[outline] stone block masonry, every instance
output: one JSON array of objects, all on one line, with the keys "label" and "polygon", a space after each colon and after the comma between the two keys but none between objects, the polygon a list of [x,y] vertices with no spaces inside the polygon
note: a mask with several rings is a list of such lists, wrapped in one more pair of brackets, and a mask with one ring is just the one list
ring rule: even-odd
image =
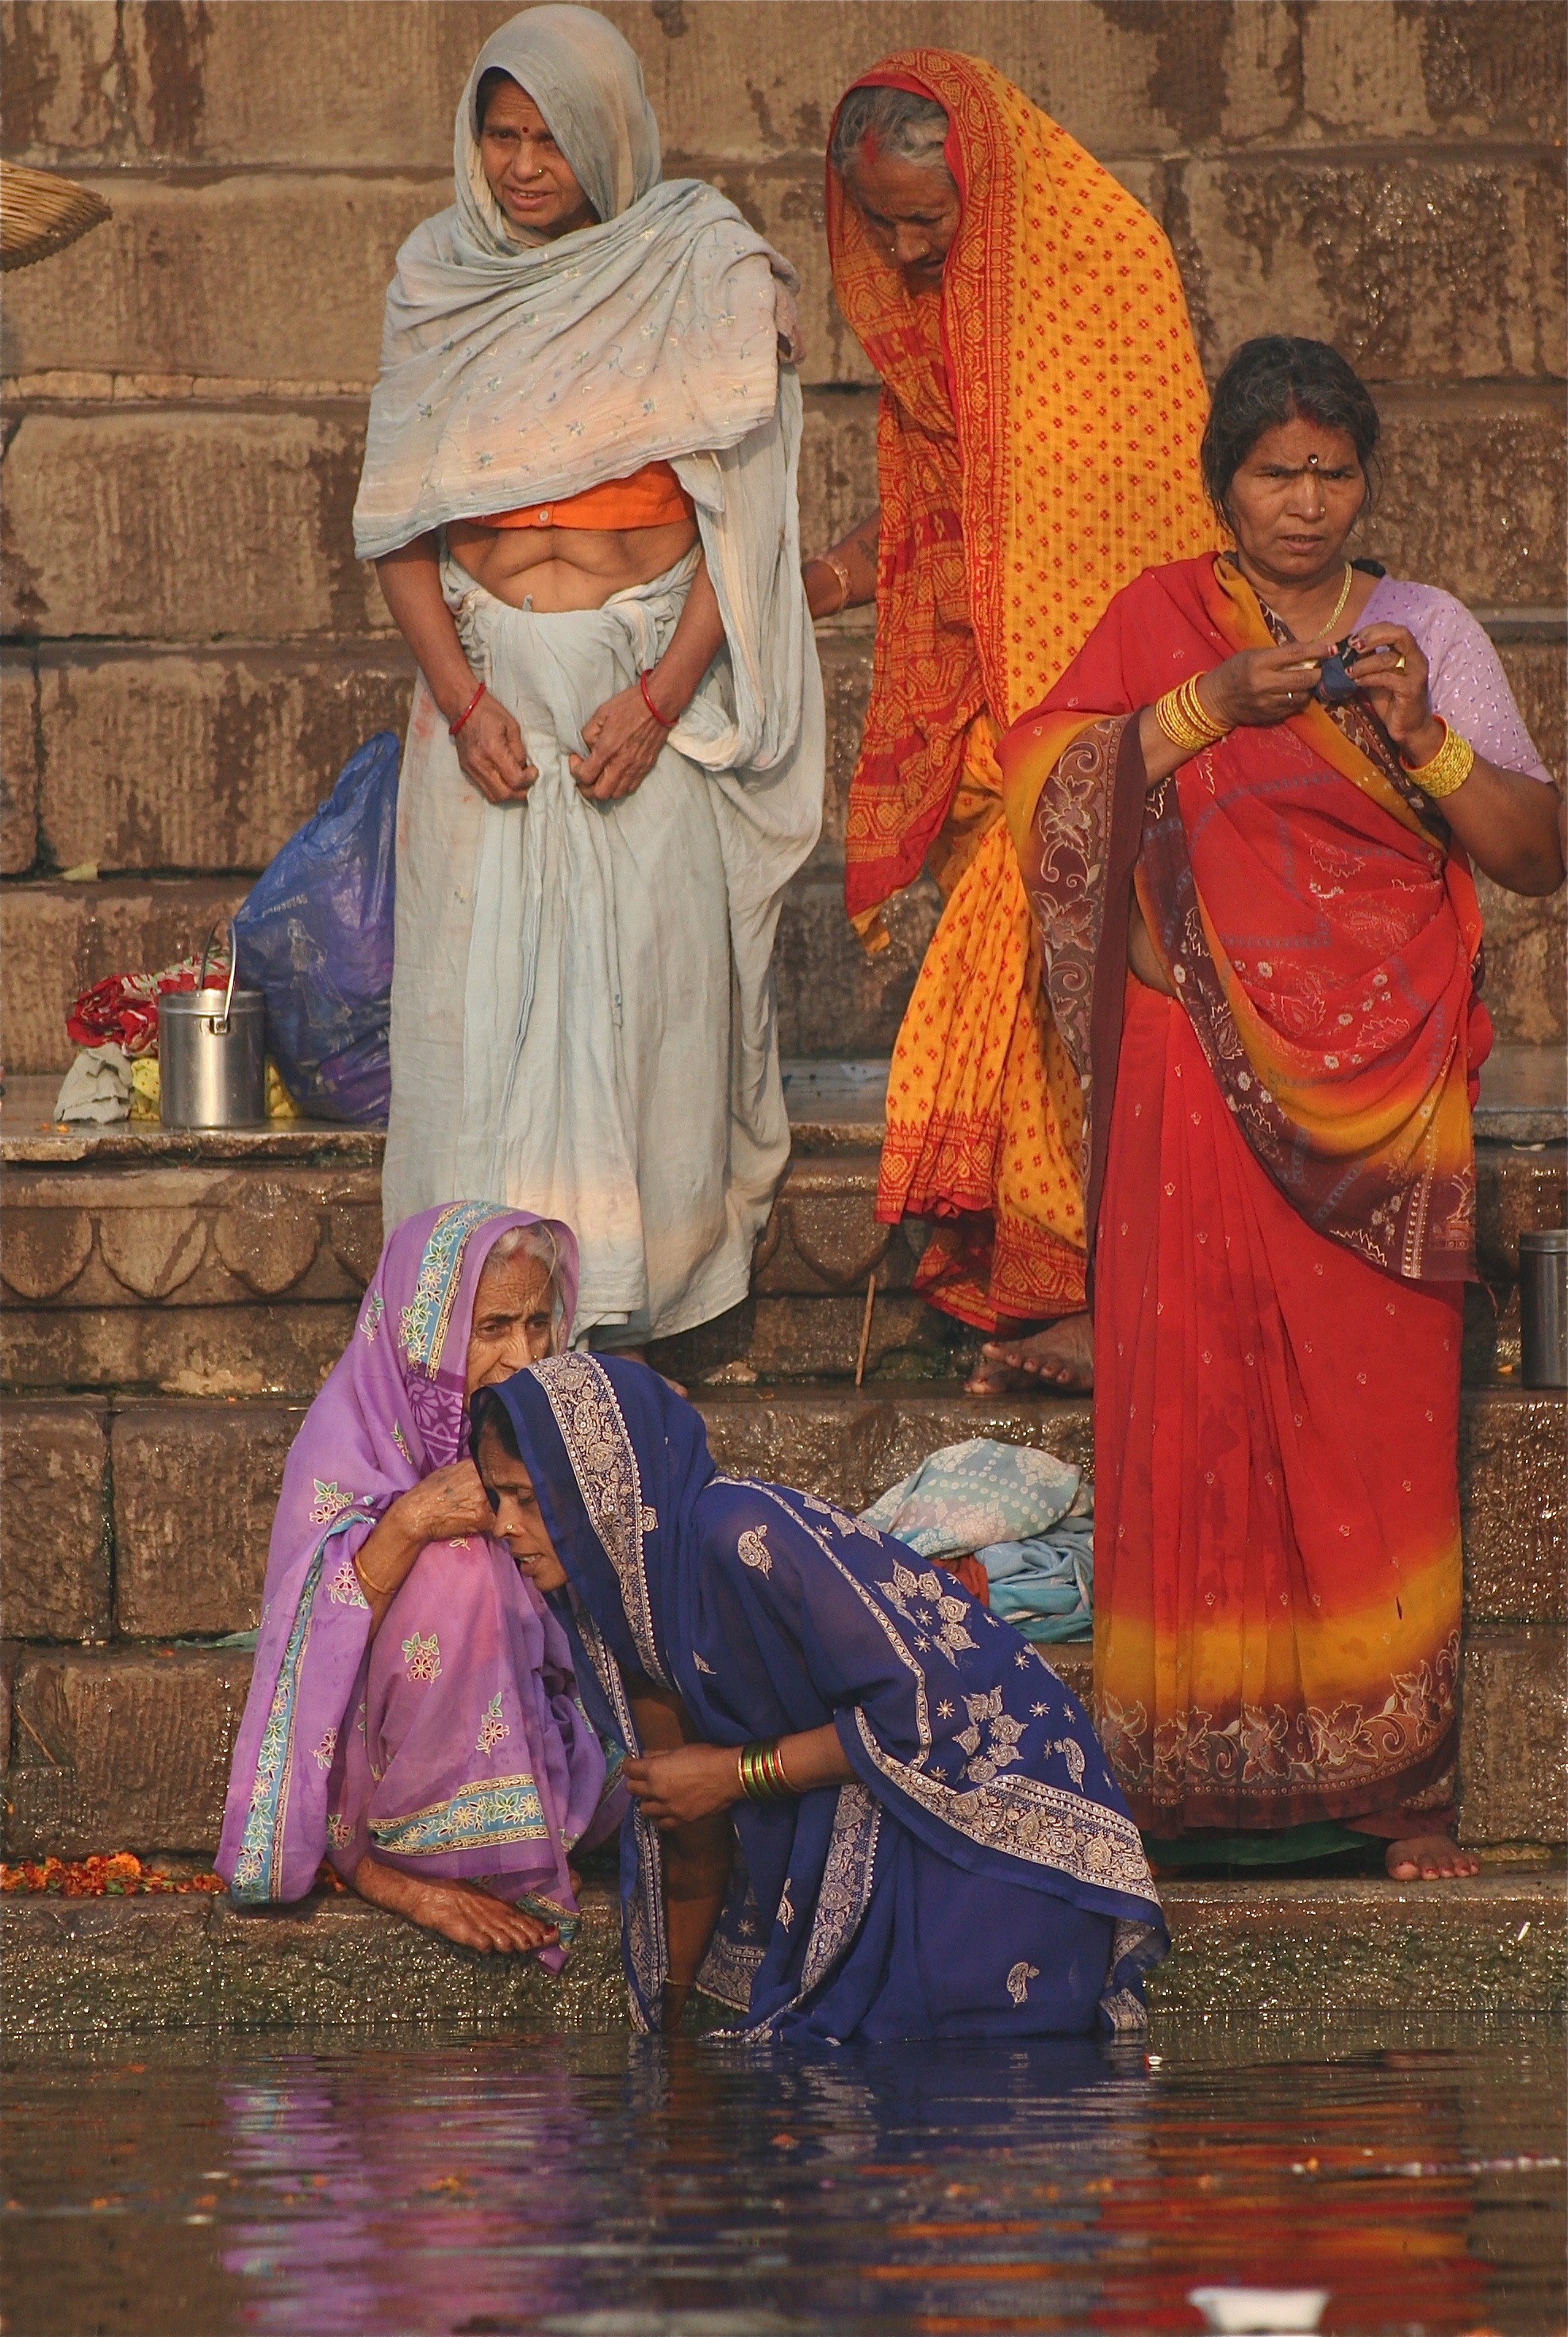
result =
[{"label": "stone block masonry", "polygon": [[[132,405],[37,403],[22,415],[5,455],[13,545],[1,606],[7,633],[22,638],[280,640],[385,634],[391,629],[373,572],[354,562],[349,524],[363,446],[362,406],[336,396],[278,406],[177,399]],[[1477,606],[1550,606],[1561,579],[1563,402],[1554,385],[1521,385],[1501,411],[1491,391],[1468,385],[1383,392],[1385,483],[1362,539],[1394,572],[1440,582]],[[801,536],[807,545],[831,540],[875,501],[875,397],[862,391],[826,389],[809,394],[802,450]]]},{"label": "stone block masonry", "polygon": [[[13,1679],[17,1720],[5,1797],[5,1844],[11,1855],[79,1854],[112,1848],[207,1855],[217,1837],[231,1742],[249,1682],[250,1653],[214,1643],[257,1626],[272,1505],[302,1403],[60,1399],[15,1403],[6,1416],[6,1469],[14,1491],[2,1580],[6,1632],[21,1641]],[[1563,1740],[1565,1593],[1561,1467],[1563,1402],[1493,1386],[1465,1394],[1461,1456],[1467,1613],[1462,1760],[1464,1837],[1479,1844],[1562,1842],[1567,1833],[1560,1763],[1550,1751]],[[976,1400],[952,1393],[777,1387],[762,1392],[703,1390],[701,1404],[715,1460],[723,1471],[799,1483],[858,1510],[937,1445],[977,1434],[1040,1444],[1083,1466],[1091,1462],[1091,1405],[1079,1398]],[[1089,1694],[1089,1647],[1055,1648],[1050,1660],[1078,1695]]]},{"label": "stone block masonry", "polygon": [[[115,217],[58,259],[9,279],[0,355],[8,403],[5,487],[7,547],[0,827],[6,1062],[57,1070],[68,1058],[62,1009],[86,979],[188,947],[309,811],[358,738],[403,722],[410,670],[371,576],[353,561],[348,526],[384,287],[399,239],[446,194],[452,112],[469,60],[510,0],[379,0],[372,43],[354,0],[11,2],[6,7],[5,152],[105,191]],[[822,144],[836,96],[878,54],[918,42],[988,54],[1121,176],[1171,235],[1210,372],[1246,332],[1286,328],[1331,337],[1375,383],[1388,424],[1385,484],[1366,548],[1465,597],[1491,624],[1549,766],[1563,761],[1562,169],[1564,18],[1561,1],[1361,3],[1029,1],[611,0],[607,10],[642,55],[671,171],[711,177],[801,269],[808,408],[801,492],[808,545],[847,526],[872,498],[875,383],[832,301],[822,235]],[[918,889],[899,905],[894,950],[868,965],[846,930],[839,903],[843,798],[864,703],[868,641],[854,625],[825,630],[833,763],[823,844],[790,893],[777,964],[787,1051],[883,1052],[897,1023],[935,911]],[[1503,1035],[1544,1042],[1563,1031],[1563,905],[1509,901],[1487,887],[1489,998]],[[50,880],[88,865],[101,880],[61,888]]]}]

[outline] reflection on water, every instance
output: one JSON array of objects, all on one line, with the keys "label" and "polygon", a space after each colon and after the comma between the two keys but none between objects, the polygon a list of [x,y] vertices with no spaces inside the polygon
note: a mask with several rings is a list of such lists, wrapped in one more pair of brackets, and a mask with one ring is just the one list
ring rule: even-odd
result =
[{"label": "reflection on water", "polygon": [[573,2337],[784,2337],[792,2332],[1194,2331],[1186,2290],[1211,2280],[1330,2288],[1326,2332],[1541,2332],[1563,2328],[1563,2041],[1554,2021],[1413,2023],[1396,2045],[1347,2026],[1306,2040],[1163,2019],[1150,2052],[1077,2044],[887,2048],[806,2058],[601,2037],[365,2043],[240,2040],[216,2060],[174,2040],[13,2065],[5,2079],[5,2325],[10,2337],[227,2337],[227,2332],[571,2332]]}]

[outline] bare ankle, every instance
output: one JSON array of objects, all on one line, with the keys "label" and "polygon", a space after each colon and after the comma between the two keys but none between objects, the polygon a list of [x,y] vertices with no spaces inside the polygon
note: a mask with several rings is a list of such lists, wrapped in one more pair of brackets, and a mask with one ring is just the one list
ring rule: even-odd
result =
[{"label": "bare ankle", "polygon": [[667,1980],[664,1987],[662,2017],[662,2029],[664,2034],[677,2034],[681,2029],[685,2008],[691,1990],[692,1982]]},{"label": "bare ankle", "polygon": [[417,1909],[422,1894],[422,1885],[415,1879],[382,1863],[368,1852],[360,1858],[354,1873],[352,1886],[356,1892],[370,1903],[412,1920],[418,1920]]}]

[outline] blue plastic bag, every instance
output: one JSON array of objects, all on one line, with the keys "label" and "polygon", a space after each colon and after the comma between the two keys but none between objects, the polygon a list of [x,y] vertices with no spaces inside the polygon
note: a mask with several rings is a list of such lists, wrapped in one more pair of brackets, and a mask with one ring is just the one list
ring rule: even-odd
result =
[{"label": "blue plastic bag", "polygon": [[383,731],[363,743],[343,768],[326,803],[284,845],[237,912],[234,922],[240,981],[264,992],[268,1050],[293,1099],[309,1116],[361,1124],[385,1121],[390,1091],[388,1038],[394,932],[396,809],[400,747],[395,735]]}]

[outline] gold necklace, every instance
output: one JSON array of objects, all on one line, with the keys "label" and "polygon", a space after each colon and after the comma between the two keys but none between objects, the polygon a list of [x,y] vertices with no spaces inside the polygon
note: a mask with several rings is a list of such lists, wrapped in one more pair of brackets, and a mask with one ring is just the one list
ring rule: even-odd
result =
[{"label": "gold necklace", "polygon": [[1331,636],[1347,604],[1353,586],[1355,572],[1351,563],[1346,562],[1343,583],[1338,598],[1331,613],[1322,628],[1323,634]]},{"label": "gold necklace", "polygon": [[[1346,562],[1344,572],[1344,581],[1334,609],[1321,629],[1321,632],[1330,636],[1348,602],[1355,580],[1355,572],[1352,563]],[[1224,555],[1243,574],[1237,553],[1232,550]]]}]

